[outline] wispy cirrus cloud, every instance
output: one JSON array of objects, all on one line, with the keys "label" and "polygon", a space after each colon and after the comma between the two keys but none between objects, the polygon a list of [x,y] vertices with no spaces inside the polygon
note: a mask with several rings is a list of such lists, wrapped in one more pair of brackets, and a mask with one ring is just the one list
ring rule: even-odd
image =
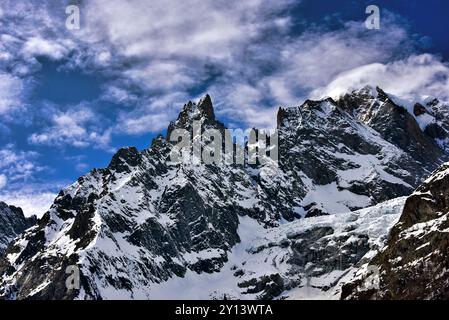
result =
[{"label": "wispy cirrus cloud", "polygon": [[38,155],[34,152],[28,152],[15,150],[14,146],[11,143],[0,150],[0,173],[4,175],[10,182],[21,181],[25,181],[29,179],[37,172],[44,170],[44,166],[36,165],[35,160]]},{"label": "wispy cirrus cloud", "polygon": [[28,140],[31,144],[39,145],[66,146],[70,145],[75,147],[84,148],[95,144],[94,147],[106,149],[112,149],[109,145],[111,138],[111,131],[107,129],[103,130],[100,129],[98,116],[89,108],[82,106],[76,106],[64,112],[58,112],[51,117],[51,125],[46,128],[41,132],[32,134]]}]

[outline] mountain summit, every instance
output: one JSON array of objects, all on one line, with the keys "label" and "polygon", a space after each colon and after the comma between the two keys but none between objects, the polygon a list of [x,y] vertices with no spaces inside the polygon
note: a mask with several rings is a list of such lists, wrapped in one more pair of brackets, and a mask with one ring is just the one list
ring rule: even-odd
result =
[{"label": "mountain summit", "polygon": [[211,98],[207,93],[203,98],[200,99],[198,103],[195,103],[190,101],[186,104],[184,106],[178,116],[176,121],[172,121],[169,125],[167,131],[167,139],[168,141],[173,130],[178,129],[185,129],[192,132],[192,125],[194,121],[202,122],[200,123],[206,127],[220,129],[224,129],[224,125],[220,122],[216,120],[215,115],[214,109]]}]

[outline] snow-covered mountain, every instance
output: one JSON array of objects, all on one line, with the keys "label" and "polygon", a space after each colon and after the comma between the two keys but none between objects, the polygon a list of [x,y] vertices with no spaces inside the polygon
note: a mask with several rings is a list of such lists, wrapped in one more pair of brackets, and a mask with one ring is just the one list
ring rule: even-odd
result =
[{"label": "snow-covered mountain", "polygon": [[366,262],[379,250],[383,247],[390,229],[398,220],[406,198],[402,197],[388,201],[378,205],[357,211],[297,220],[274,228],[264,228],[252,219],[247,217],[240,217],[238,233],[242,241],[231,249],[228,260],[224,265],[220,272],[199,274],[193,271],[188,271],[183,278],[174,277],[165,282],[153,285],[148,293],[148,297],[155,299],[285,299],[339,299],[342,286],[352,280],[358,270],[356,264]]},{"label": "snow-covered mountain", "polygon": [[[380,252],[367,264],[358,270],[355,277],[345,285],[343,299],[449,299],[449,294],[449,190],[449,163],[446,163],[437,170],[407,199],[400,220],[391,231],[386,247]],[[368,265],[379,268],[377,283],[379,287],[367,289],[359,284],[370,274],[365,270]]]},{"label": "snow-covered mountain", "polygon": [[[409,195],[425,177],[447,159],[442,138],[429,134],[428,125],[435,124],[444,132],[445,128],[434,120],[420,126],[420,118],[397,104],[380,89],[364,88],[335,100],[307,101],[299,107],[281,108],[278,113],[279,163],[269,161],[256,165],[173,163],[169,157],[176,145],[160,135],[153,141],[150,148],[140,151],[132,147],[121,149],[115,154],[107,168],[95,169],[61,192],[48,212],[30,229],[15,239],[0,262],[0,296],[7,298],[86,299],[188,297],[189,285],[204,286],[204,290],[195,289],[206,297],[264,298],[312,296],[308,289],[320,296],[338,297],[339,287],[348,280],[363,257],[367,258],[382,247],[389,229],[398,219],[404,199],[398,197]],[[210,96],[206,96],[197,103],[186,103],[176,121],[169,124],[168,135],[175,129],[185,129],[193,134],[193,121],[199,121],[204,129],[215,129],[222,133],[225,127],[216,119]],[[73,265],[80,269],[81,285],[79,290],[66,289],[66,268]]]},{"label": "snow-covered mountain", "polygon": [[10,206],[5,203],[0,201],[0,255],[2,255],[4,251],[11,241],[28,228],[35,224],[37,219],[34,217],[26,218],[23,213],[22,209],[12,206]]}]

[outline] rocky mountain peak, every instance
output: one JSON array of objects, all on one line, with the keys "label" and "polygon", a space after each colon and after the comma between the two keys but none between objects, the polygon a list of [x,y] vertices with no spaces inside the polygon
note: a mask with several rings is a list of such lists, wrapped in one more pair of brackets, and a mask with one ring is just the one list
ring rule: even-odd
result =
[{"label": "rocky mountain peak", "polygon": [[224,129],[224,125],[215,118],[215,114],[213,105],[211,97],[207,94],[197,102],[197,103],[190,101],[184,105],[176,120],[171,122],[170,123],[167,130],[167,139],[168,141],[171,133],[174,129],[185,129],[192,132],[192,126],[194,121],[199,121],[205,127],[212,127],[220,130]]},{"label": "rocky mountain peak", "polygon": [[[357,208],[363,202],[372,204],[387,200],[384,196],[395,197],[408,195],[422,180],[448,158],[435,139],[428,135],[408,109],[395,103],[391,97],[380,88],[366,87],[345,94],[337,100],[329,98],[317,101],[307,100],[299,107],[280,108],[277,115],[279,134],[279,139],[282,143],[280,150],[280,165],[285,172],[299,172],[306,175],[315,185],[309,193],[311,200],[308,195],[300,202],[306,216],[336,212],[342,202],[347,210]],[[317,186],[335,187],[337,197],[348,191],[348,197],[339,198],[331,208],[328,203],[316,201],[318,190],[323,188]],[[304,190],[304,186],[293,187],[295,193],[299,190]],[[360,174],[357,178],[349,172]],[[307,179],[296,179],[295,181],[307,181]]]},{"label": "rocky mountain peak", "polygon": [[279,129],[281,127],[282,123],[287,115],[286,109],[282,107],[279,107],[277,114],[277,128]]},{"label": "rocky mountain peak", "polygon": [[158,134],[155,138],[154,137],[151,144],[151,148],[157,148],[161,147],[166,146],[166,141],[163,136],[162,134]]},{"label": "rocky mountain peak", "polygon": [[304,101],[304,103],[299,106],[285,108],[281,107],[278,109],[277,118],[277,128],[280,129],[287,126],[290,121],[296,122],[302,118],[304,114],[305,115],[311,112],[319,112],[322,114],[326,114],[336,108],[335,100],[329,97],[322,100],[312,100],[308,99]]},{"label": "rocky mountain peak", "polygon": [[35,216],[28,218],[25,217],[22,209],[17,207],[8,205],[5,203],[0,201],[0,256],[4,250],[11,240],[28,228],[35,224],[37,220]]},{"label": "rocky mountain peak", "polygon": [[[436,137],[441,137],[443,134],[437,124],[431,120],[432,116],[428,115],[425,108],[419,104],[414,104],[391,96],[378,87],[374,89],[371,87],[364,87],[341,96],[337,101],[338,106],[356,118],[380,133],[383,139],[399,147],[403,150],[409,150],[418,161],[423,162],[432,162],[437,166],[447,160],[444,150],[440,147]],[[423,118],[426,114],[429,118]]]},{"label": "rocky mountain peak", "polygon": [[215,120],[215,115],[213,106],[211,98],[209,94],[206,94],[204,97],[199,100],[198,105],[198,109],[200,113],[201,114],[206,118],[211,120]]},{"label": "rocky mountain peak", "polygon": [[108,164],[108,169],[113,170],[120,172],[129,171],[129,166],[134,167],[139,164],[141,160],[141,156],[137,148],[133,147],[126,147],[118,150],[113,157],[109,165]]},{"label": "rocky mountain peak", "polygon": [[382,89],[378,86],[374,87],[370,85],[367,85],[363,87],[362,88],[350,91],[343,95],[343,97],[348,96],[352,96],[353,98],[357,98],[361,100],[365,100],[366,101],[374,99],[378,99],[382,101],[386,101],[390,99],[389,95]]},{"label": "rocky mountain peak", "polygon": [[203,98],[200,99],[197,103],[190,101],[183,107],[179,114],[176,122],[179,124],[187,124],[192,121],[196,120],[215,121],[215,116],[214,109],[211,98],[207,93]]}]

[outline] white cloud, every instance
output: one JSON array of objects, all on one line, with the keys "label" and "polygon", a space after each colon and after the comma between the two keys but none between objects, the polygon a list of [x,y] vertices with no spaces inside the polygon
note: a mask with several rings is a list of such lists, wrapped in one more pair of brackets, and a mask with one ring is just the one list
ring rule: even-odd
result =
[{"label": "white cloud", "polygon": [[118,119],[117,131],[132,134],[141,134],[147,132],[159,132],[164,129],[166,129],[170,120],[179,112],[182,105],[189,100],[189,96],[185,93],[176,92],[170,93],[145,100],[132,111],[125,111],[121,113]]},{"label": "white cloud", "polygon": [[238,82],[233,85],[229,85],[224,87],[218,86],[212,88],[211,93],[214,101],[219,101],[219,105],[225,103],[225,104],[218,113],[222,116],[225,116],[233,122],[237,122],[236,125],[245,125],[249,127],[264,128],[276,128],[276,114],[278,107],[264,105],[263,100],[265,91],[262,88],[262,84],[259,86],[253,86],[246,83],[240,83]]},{"label": "white cloud", "polygon": [[399,52],[406,55],[410,48],[411,44],[407,42],[408,37],[406,30],[387,20],[381,32],[368,32],[361,22],[349,22],[341,29],[334,31],[325,31],[319,30],[307,31],[296,38],[274,44],[274,50],[279,57],[275,73],[259,77],[255,85],[255,89],[271,99],[276,103],[282,105],[293,105],[299,103],[301,99],[307,98],[310,91],[326,85],[341,73],[366,64],[378,62],[388,62]]},{"label": "white cloud", "polygon": [[421,55],[413,55],[404,60],[400,60],[383,64],[379,63],[368,64],[353,69],[340,74],[329,84],[322,88],[316,89],[313,93],[313,97],[320,98],[326,96],[336,97],[350,90],[360,88],[366,85],[379,86],[386,91],[401,98],[411,100],[418,101],[424,96],[436,97],[442,100],[449,101],[449,65],[443,62],[439,59],[429,54],[423,54]]},{"label": "white cloud", "polygon": [[36,174],[44,170],[44,167],[38,165],[34,162],[37,154],[33,152],[17,151],[12,145],[8,145],[4,149],[0,149],[0,200],[12,205],[21,207],[24,211],[25,215],[29,216],[33,214],[42,215],[49,207],[55,196],[52,192],[46,191],[42,187],[30,188],[29,183],[34,179]]},{"label": "white cloud", "polygon": [[171,90],[181,90],[194,85],[197,80],[195,77],[189,76],[189,71],[186,66],[176,62],[177,61],[152,61],[151,64],[143,68],[136,68],[125,71],[123,75],[132,79],[137,82],[143,84],[141,85],[149,90],[169,92]]},{"label": "white cloud", "polygon": [[227,1],[210,1],[200,0],[186,1],[178,0],[158,1],[132,0],[124,2],[119,0],[94,0],[88,2],[85,7],[87,32],[91,38],[95,39],[107,37],[109,41],[123,55],[136,57],[149,56],[166,58],[171,55],[190,56],[197,58],[208,58],[221,59],[230,57],[234,46],[238,46],[256,36],[269,24],[277,24],[281,28],[286,25],[280,21],[272,21],[264,18],[285,8],[294,1],[283,0],[272,2],[257,0],[237,1],[231,4]]},{"label": "white cloud", "polygon": [[[122,88],[119,81],[114,84],[113,89],[107,87],[107,98],[122,103],[136,101],[131,90],[126,94],[128,87],[141,89],[140,103],[136,103],[134,110],[123,110],[119,118],[120,124],[117,129],[125,133],[138,134],[149,131],[158,131],[167,127],[168,121],[176,117],[182,104],[193,98],[190,91],[197,91],[197,86],[204,86],[214,72],[222,75],[218,77],[222,92],[230,92],[229,88],[233,83],[237,85],[245,78],[254,73],[250,68],[257,68],[261,65],[253,66],[242,58],[253,43],[263,43],[266,34],[285,31],[291,24],[290,17],[283,15],[272,19],[295,1],[287,0],[268,2],[259,0],[239,1],[231,5],[226,1],[211,1],[197,0],[186,2],[181,0],[157,1],[132,0],[126,2],[115,0],[110,1],[97,0],[86,3],[85,12],[85,29],[79,36],[83,41],[90,42],[89,50],[98,53],[107,49],[111,54],[105,63],[99,63],[95,60],[82,60],[104,67],[109,63],[109,69],[113,69],[122,80]],[[233,113],[236,117],[244,115],[246,121],[254,115],[257,109],[263,112],[259,105],[252,104],[247,111]],[[261,50],[269,49],[273,43],[267,43]],[[224,97],[220,94],[215,100],[219,101]],[[233,102],[224,98],[223,103]],[[211,87],[205,91],[214,91]],[[241,95],[237,92],[233,96]]]},{"label": "white cloud", "polygon": [[37,56],[44,56],[49,58],[53,60],[59,60],[67,54],[68,50],[63,46],[61,44],[37,37],[32,37],[25,42],[22,52],[26,58],[29,58]]},{"label": "white cloud", "polygon": [[98,125],[100,120],[90,109],[81,107],[80,109],[74,109],[64,112],[60,112],[53,116],[51,120],[52,124],[42,132],[38,133],[33,133],[29,138],[30,143],[38,145],[54,145],[59,146],[70,145],[81,148],[92,146],[105,149],[110,149],[109,145],[111,137],[111,130],[101,130]]},{"label": "white cloud", "polygon": [[158,131],[162,130],[166,128],[170,118],[169,116],[165,116],[162,114],[158,114],[154,115],[147,115],[137,118],[133,118],[125,120],[123,130],[128,133],[133,134],[139,134],[144,132],[153,131]]},{"label": "white cloud", "polygon": [[58,6],[54,4],[43,2],[37,3],[33,2],[10,0],[2,0],[1,4],[4,14],[0,22],[1,29],[0,60],[8,64],[0,65],[0,69],[2,68],[15,75],[26,76],[30,76],[40,69],[40,64],[35,57],[44,56],[54,60],[58,60],[66,56],[75,48],[75,44],[70,35],[64,26],[65,18],[63,2]]},{"label": "white cloud", "polygon": [[43,167],[35,164],[34,160],[37,156],[36,152],[26,151],[16,151],[12,145],[7,145],[6,147],[0,150],[0,174],[5,175],[10,182],[24,181],[31,178],[34,174],[43,170]]},{"label": "white cloud", "polygon": [[411,40],[406,30],[395,23],[395,16],[387,16],[381,32],[367,30],[361,22],[347,22],[344,28],[333,31],[314,30],[306,32],[296,38],[280,39],[268,44],[271,48],[255,46],[254,51],[266,54],[261,60],[266,62],[275,61],[274,73],[258,73],[260,65],[237,63],[230,68],[224,78],[214,84],[210,90],[215,100],[222,102],[217,113],[235,121],[245,122],[249,125],[271,127],[275,125],[277,108],[272,106],[289,106],[298,105],[308,98],[321,98],[327,95],[334,95],[335,91],[339,93],[345,92],[353,87],[360,88],[369,83],[383,87],[389,92],[402,96],[417,93],[443,98],[448,95],[448,84],[447,66],[434,56],[413,54],[415,43]]},{"label": "white cloud", "polygon": [[49,190],[46,185],[32,185],[36,175],[46,169],[35,162],[38,155],[34,152],[16,150],[13,145],[8,145],[0,150],[0,200],[12,205],[18,206],[24,209],[24,213],[29,216],[33,214],[42,215],[49,207],[55,197],[54,193]]},{"label": "white cloud", "polygon": [[98,65],[102,66],[103,65],[108,65],[109,61],[110,63],[111,57],[112,57],[110,52],[108,51],[102,51],[98,53],[95,58]]},{"label": "white cloud", "polygon": [[25,216],[30,216],[35,215],[41,217],[50,207],[56,197],[56,194],[49,192],[42,192],[27,190],[28,191],[2,192],[0,190],[0,200],[8,204],[9,205],[13,205],[21,208],[24,212]]}]

